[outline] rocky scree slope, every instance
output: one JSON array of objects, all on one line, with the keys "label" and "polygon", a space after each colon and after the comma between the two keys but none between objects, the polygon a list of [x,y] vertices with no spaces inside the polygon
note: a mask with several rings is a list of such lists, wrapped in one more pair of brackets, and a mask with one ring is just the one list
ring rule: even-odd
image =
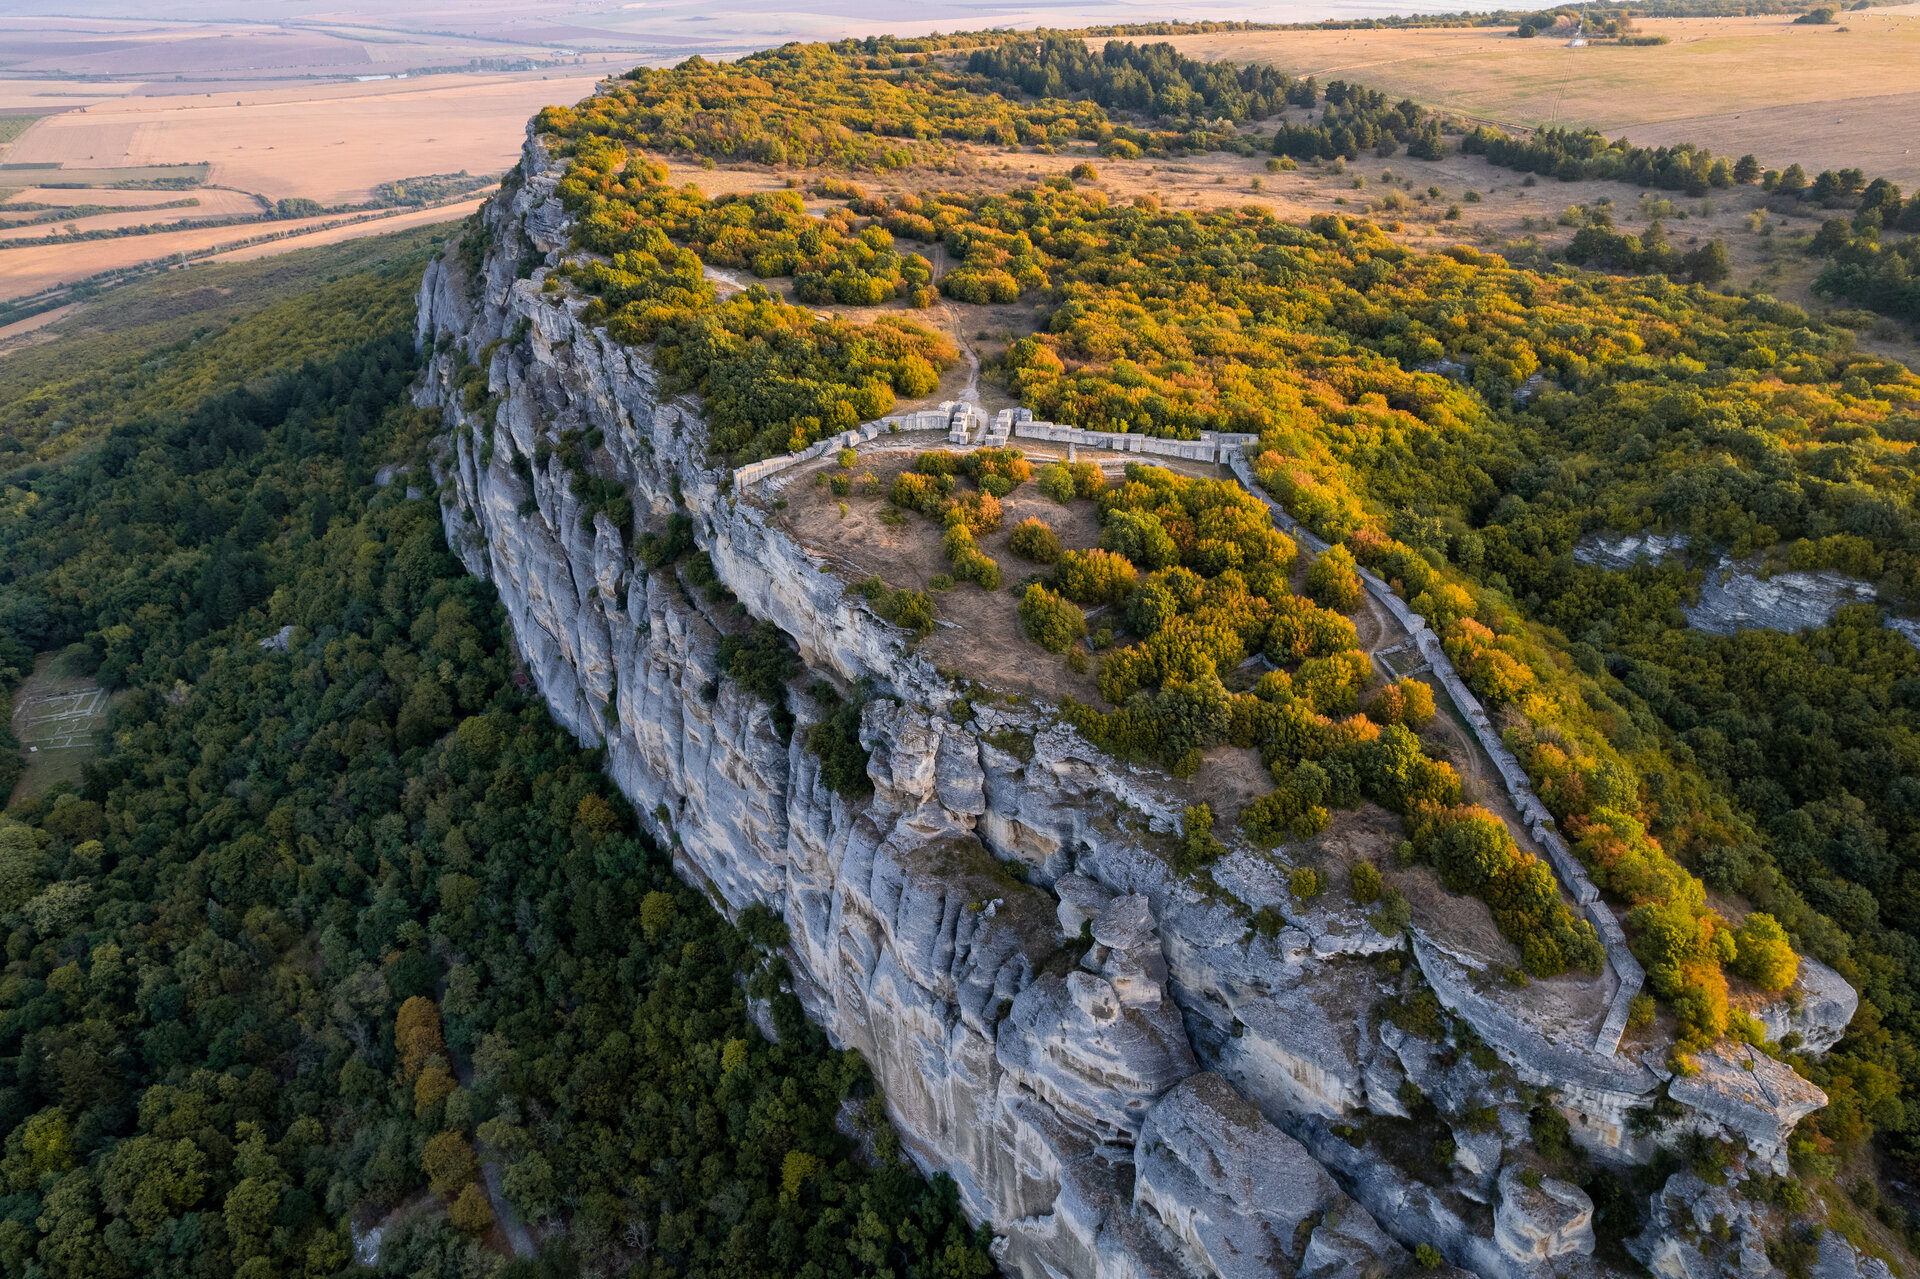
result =
[{"label": "rocky scree slope", "polygon": [[[1529,1115],[1557,1104],[1580,1142],[1606,1162],[1643,1159],[1655,1139],[1628,1119],[1670,1092],[1660,1064],[1592,1052],[1594,1025],[1558,1021],[1544,1001],[1493,979],[1487,960],[1425,931],[1383,937],[1354,909],[1291,898],[1283,866],[1240,850],[1214,868],[1237,902],[1206,895],[1168,869],[1178,804],[1154,774],[1117,765],[1038,708],[979,707],[965,724],[946,713],[958,691],[797,542],[767,525],[764,503],[709,458],[698,404],[664,395],[646,355],[579,321],[585,299],[541,286],[570,248],[568,218],[551,193],[564,165],[530,135],[521,179],[483,208],[487,253],[471,274],[452,247],[421,283],[418,338],[430,354],[416,398],[443,411],[447,537],[469,569],[495,583],[532,677],[558,718],[586,744],[606,746],[609,771],[686,875],[730,911],[763,902],[789,924],[795,989],[813,1018],[870,1062],[906,1148],[924,1170],[951,1174],[971,1216],[994,1223],[1000,1264],[1019,1276],[1378,1275],[1410,1270],[1418,1243],[1485,1277],[1596,1273],[1591,1204],[1580,1188],[1530,1172]],[[758,618],[790,636],[812,680],[875,690],[860,718],[873,795],[852,801],[828,788],[803,741],[819,712],[811,698],[791,691],[789,741],[766,705],[720,673],[719,642]],[[1784,1165],[1785,1135],[1825,1098],[1777,1062],[1726,1051],[1672,1092],[1666,1124],[1741,1140],[1753,1165]],[[677,512],[691,516],[696,542],[741,607],[712,608],[665,569],[648,574],[634,557],[632,537]],[[636,526],[623,529],[576,498],[555,443],[563,431],[600,432],[589,465],[632,496]],[[1668,1213],[1634,1247],[1669,1273],[1713,1274],[1725,1251]],[[1403,1166],[1365,1125],[1417,1122],[1451,1137],[1455,1153],[1442,1168]],[[1853,1008],[1841,982],[1782,1015],[1819,1051],[1836,1040]],[[1382,1001],[1430,993],[1446,1011],[1420,1036],[1381,1017]],[[484,359],[485,396],[470,410],[459,369]],[[1286,919],[1276,937],[1250,930],[1245,912],[1271,906]],[[1743,1236],[1724,1264],[1731,1275],[1756,1253]]]}]

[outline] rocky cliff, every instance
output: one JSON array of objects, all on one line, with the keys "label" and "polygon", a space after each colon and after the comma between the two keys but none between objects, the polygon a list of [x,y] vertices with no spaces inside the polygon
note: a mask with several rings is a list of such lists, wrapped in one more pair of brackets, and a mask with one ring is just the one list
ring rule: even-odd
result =
[{"label": "rocky cliff", "polygon": [[[1599,1161],[1629,1162],[1685,1127],[1743,1141],[1756,1164],[1783,1165],[1786,1133],[1823,1096],[1772,1061],[1725,1063],[1673,1087],[1661,1062],[1593,1050],[1611,988],[1502,982],[1487,951],[1418,920],[1410,937],[1381,935],[1357,909],[1294,900],[1275,861],[1242,849],[1214,868],[1225,895],[1202,892],[1167,865],[1180,803],[1157,775],[1117,765],[1034,705],[954,706],[958,690],[770,517],[771,494],[742,486],[708,454],[699,405],[663,394],[647,356],[582,323],[583,303],[547,274],[571,250],[565,213],[550,196],[560,168],[534,137],[520,176],[483,210],[484,257],[474,273],[454,254],[430,267],[420,290],[419,335],[430,356],[417,397],[445,414],[446,534],[470,570],[496,584],[531,676],[557,716],[585,743],[606,746],[609,770],[686,874],[730,911],[763,902],[789,923],[795,991],[829,1034],[870,1061],[907,1150],[924,1169],[952,1175],[970,1215],[993,1222],[1002,1266],[1024,1276],[1388,1274],[1411,1267],[1417,1244],[1489,1277],[1596,1272],[1590,1202],[1579,1188],[1532,1172],[1531,1125],[1554,1106]],[[852,803],[826,785],[804,744],[817,704],[794,690],[788,736],[768,706],[721,674],[719,642],[760,619],[789,636],[813,679],[868,691],[860,727],[874,793]],[[633,555],[635,535],[683,513],[737,606],[713,607],[668,569],[647,573]],[[633,529],[585,508],[552,444],[564,430],[588,433],[593,471],[626,486],[636,511]],[[1818,1050],[1834,1041],[1851,1010],[1827,982],[1815,1013],[1780,1012]],[[1678,1225],[1646,1246],[1705,1275],[1715,1268]],[[1254,930],[1248,912],[1274,909],[1285,927]]]}]

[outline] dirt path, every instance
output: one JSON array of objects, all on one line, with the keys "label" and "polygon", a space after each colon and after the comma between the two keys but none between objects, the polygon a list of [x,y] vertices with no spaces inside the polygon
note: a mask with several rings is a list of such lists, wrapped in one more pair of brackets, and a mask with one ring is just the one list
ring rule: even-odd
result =
[{"label": "dirt path", "polygon": [[506,1237],[516,1258],[529,1259],[535,1256],[537,1251],[528,1231],[504,1193],[502,1173],[497,1161],[487,1161],[480,1167],[496,1222]]}]

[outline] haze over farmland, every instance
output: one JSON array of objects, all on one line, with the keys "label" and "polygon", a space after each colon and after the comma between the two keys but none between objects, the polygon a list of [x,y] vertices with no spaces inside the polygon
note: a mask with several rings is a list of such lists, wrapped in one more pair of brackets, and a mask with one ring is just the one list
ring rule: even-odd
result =
[{"label": "haze over farmland", "polygon": [[[341,219],[349,208],[382,202],[380,186],[426,175],[496,176],[515,161],[528,118],[545,105],[577,101],[601,78],[640,63],[667,64],[697,53],[723,58],[781,43],[877,33],[1193,18],[1297,19],[1404,12],[1409,6],[1366,0],[1322,7],[1182,2],[1165,5],[950,3],[916,6],[905,22],[898,7],[878,4],[790,6],[767,3],[580,3],[563,7],[508,0],[398,7],[355,0],[326,8],[271,0],[266,3],[15,3],[0,18],[0,265],[0,303],[151,262],[207,254],[220,245],[272,236],[249,254],[389,228],[390,217]],[[169,189],[174,174],[154,166],[207,165],[198,192]],[[475,202],[451,190],[435,201],[449,218],[466,214]],[[45,197],[47,183],[101,195]],[[112,206],[56,217],[50,205]],[[1452,7],[1429,0],[1413,9]]]}]

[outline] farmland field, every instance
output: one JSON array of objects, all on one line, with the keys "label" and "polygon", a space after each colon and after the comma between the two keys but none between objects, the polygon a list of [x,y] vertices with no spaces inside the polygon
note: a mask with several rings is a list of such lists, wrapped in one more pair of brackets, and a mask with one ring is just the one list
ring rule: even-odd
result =
[{"label": "farmland field", "polygon": [[173,184],[179,186],[202,183],[207,180],[210,166],[204,163],[180,164],[145,164],[102,166],[41,161],[32,162],[16,158],[0,165],[0,174],[26,181],[45,184],[50,183],[66,188],[122,188],[136,184]]},{"label": "farmland field", "polygon": [[[590,74],[443,75],[370,83],[338,83],[202,94],[141,95],[113,86],[85,85],[83,105],[43,116],[8,148],[6,165],[0,176],[14,203],[114,204],[116,212],[10,231],[5,238],[40,238],[52,230],[83,232],[256,212],[260,202],[305,197],[326,205],[365,203],[380,184],[431,173],[497,174],[515,162],[528,117],[548,103],[574,101],[591,90],[598,67]],[[465,214],[475,201],[467,200],[423,217],[337,228],[335,217],[26,246],[0,252],[0,300],[182,252],[189,253],[259,234],[329,227],[327,241]],[[35,82],[0,86],[0,108],[25,111],[24,100],[36,96],[66,105],[65,93],[83,86]],[[43,188],[46,183],[112,182],[195,177],[208,184],[182,189]],[[192,194],[203,201],[198,208],[161,210],[150,207]],[[284,250],[285,240],[249,248],[260,255]]]},{"label": "farmland field", "polygon": [[[473,210],[481,196],[453,204],[351,222],[339,216],[181,230],[155,234],[25,247],[0,251],[0,300],[30,294],[60,283],[69,283],[97,274],[185,253],[190,254],[234,243],[236,255],[261,256],[460,218]],[[241,247],[237,242],[267,233],[284,236],[268,243]]]},{"label": "farmland field", "polygon": [[1920,4],[1847,13],[1840,25],[1796,25],[1789,16],[1641,20],[1643,34],[1670,37],[1666,46],[1570,48],[1555,38],[1515,39],[1506,28],[1264,32],[1231,32],[1175,37],[1170,41],[1190,56],[1270,63],[1291,73],[1352,81],[1480,119],[1521,126],[1588,126],[1651,145],[1693,140],[1718,152],[1754,153],[1771,168],[1799,162],[1813,169],[1853,164],[1911,187],[1920,179],[1920,78]]},{"label": "farmland field", "polygon": [[396,81],[305,86],[228,94],[121,97],[43,119],[14,144],[8,163],[60,161],[66,168],[210,163],[207,181],[271,198],[306,197],[327,205],[365,201],[379,183],[425,173],[498,173],[514,163],[529,115],[548,103],[576,100],[592,89],[593,75],[544,78],[530,74],[498,77],[442,76]]}]

